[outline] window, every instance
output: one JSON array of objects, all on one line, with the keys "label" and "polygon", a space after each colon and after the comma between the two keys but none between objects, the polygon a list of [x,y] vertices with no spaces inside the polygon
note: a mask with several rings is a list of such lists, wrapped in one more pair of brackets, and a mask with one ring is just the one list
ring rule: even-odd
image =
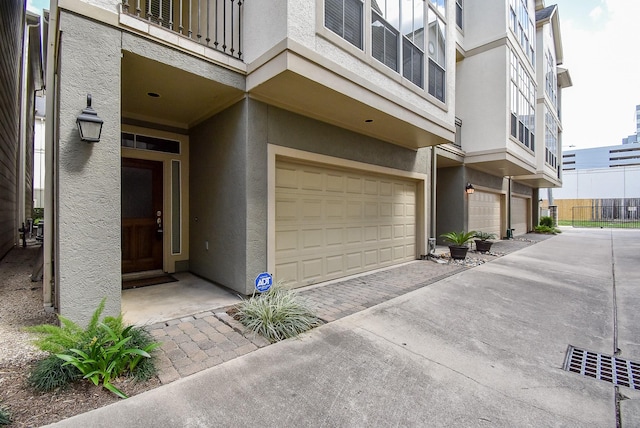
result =
[{"label": "window", "polygon": [[[446,33],[446,26],[441,16],[437,13],[433,7],[430,7],[428,11],[428,42],[429,62],[428,67],[429,83],[428,92],[438,99],[444,102],[445,98],[446,75],[445,73],[446,61],[445,63],[446,43],[445,35]],[[429,0],[433,4],[435,0]]]},{"label": "window", "polygon": [[[557,166],[558,138],[558,125],[556,120],[554,116],[548,112],[545,113],[545,162],[555,169]],[[572,162],[564,162],[568,164]]]},{"label": "window", "polygon": [[463,29],[463,0],[456,0],[456,25],[461,29]]},{"label": "window", "polygon": [[424,73],[424,0],[375,0],[371,2],[372,12],[372,26],[371,30],[372,46],[372,56],[392,70],[402,73],[403,77],[420,87],[424,87],[423,79]]},{"label": "window", "polygon": [[518,59],[515,53],[511,50],[510,55],[510,129],[511,135],[531,150],[535,150],[535,90],[534,81],[529,75],[524,66]]},{"label": "window", "polygon": [[[371,8],[371,40],[366,41],[371,48],[371,56],[418,87],[424,89],[426,84],[429,94],[444,102],[446,83],[446,0],[370,0]],[[364,51],[363,13],[364,5],[370,3],[363,0],[325,0],[324,25],[330,30]],[[458,7],[462,7],[462,0],[457,0]],[[428,62],[424,51],[428,48]],[[426,31],[427,20],[429,27]]]},{"label": "window", "polygon": [[531,64],[535,66],[535,26],[529,11],[535,16],[534,8],[531,0],[509,0],[509,24],[511,29],[519,42]]},{"label": "window", "polygon": [[358,48],[363,49],[363,4],[362,0],[325,0],[325,14],[324,18],[326,27]]},{"label": "window", "polygon": [[555,59],[550,49],[545,55],[545,89],[546,93],[554,108],[557,109],[557,79],[556,70]]},{"label": "window", "polygon": [[128,133],[121,133],[121,146],[138,149],[155,151],[180,154],[180,142],[176,141],[153,137]]}]

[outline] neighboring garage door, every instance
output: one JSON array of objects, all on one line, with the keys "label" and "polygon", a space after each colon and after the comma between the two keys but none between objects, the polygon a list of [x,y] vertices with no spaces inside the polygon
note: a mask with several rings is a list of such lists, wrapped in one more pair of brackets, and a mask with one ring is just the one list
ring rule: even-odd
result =
[{"label": "neighboring garage door", "polygon": [[276,278],[294,286],[302,286],[396,264],[416,259],[416,182],[398,178],[366,174],[362,172],[336,170],[323,167],[278,161],[276,168],[276,217],[275,221],[276,241]]},{"label": "neighboring garage door", "polygon": [[528,199],[512,196],[512,209],[511,211],[512,219],[511,223],[514,230],[514,236],[520,235],[524,234],[528,232],[528,208],[527,210],[528,203]]},{"label": "neighboring garage door", "polygon": [[501,238],[501,194],[480,191],[476,191],[469,195],[469,205],[468,226],[469,230],[481,231],[495,234],[497,238]]}]

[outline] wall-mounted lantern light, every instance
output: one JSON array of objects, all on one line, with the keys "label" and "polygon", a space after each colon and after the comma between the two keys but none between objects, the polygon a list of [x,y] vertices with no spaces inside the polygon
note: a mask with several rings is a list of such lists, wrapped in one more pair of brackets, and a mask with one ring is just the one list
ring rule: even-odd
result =
[{"label": "wall-mounted lantern light", "polygon": [[472,184],[468,182],[465,188],[465,192],[468,194],[473,194],[475,190]]},{"label": "wall-mounted lantern light", "polygon": [[103,123],[103,120],[98,117],[96,111],[91,106],[92,99],[90,94],[87,94],[87,106],[77,118],[77,125],[81,140],[88,142],[99,142]]}]

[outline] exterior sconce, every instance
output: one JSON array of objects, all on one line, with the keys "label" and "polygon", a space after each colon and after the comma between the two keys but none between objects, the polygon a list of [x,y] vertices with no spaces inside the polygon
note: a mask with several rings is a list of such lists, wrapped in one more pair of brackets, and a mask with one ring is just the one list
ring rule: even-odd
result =
[{"label": "exterior sconce", "polygon": [[475,190],[472,184],[468,182],[465,188],[465,192],[468,194],[473,194]]},{"label": "exterior sconce", "polygon": [[99,142],[103,123],[103,120],[98,117],[96,111],[91,106],[92,99],[90,94],[87,94],[87,106],[77,118],[77,125],[81,140],[88,142]]}]

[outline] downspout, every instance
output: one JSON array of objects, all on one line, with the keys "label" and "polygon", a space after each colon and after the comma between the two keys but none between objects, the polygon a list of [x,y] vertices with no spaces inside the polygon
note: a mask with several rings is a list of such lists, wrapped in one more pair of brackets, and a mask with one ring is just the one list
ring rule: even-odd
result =
[{"label": "downspout", "polygon": [[508,197],[507,206],[507,236],[508,240],[513,238],[513,234],[511,218],[512,209],[512,180],[510,175],[508,178],[508,186],[507,199]]},{"label": "downspout", "polygon": [[54,196],[56,189],[54,189],[54,146],[55,130],[57,126],[57,89],[55,83],[55,72],[57,65],[58,18],[58,0],[50,0],[49,27],[46,67],[46,74],[45,87],[49,90],[46,99],[47,125],[45,129],[45,180],[44,213],[43,267],[43,305],[46,311],[52,312],[54,308],[52,294],[54,279],[53,263],[54,247]]}]

